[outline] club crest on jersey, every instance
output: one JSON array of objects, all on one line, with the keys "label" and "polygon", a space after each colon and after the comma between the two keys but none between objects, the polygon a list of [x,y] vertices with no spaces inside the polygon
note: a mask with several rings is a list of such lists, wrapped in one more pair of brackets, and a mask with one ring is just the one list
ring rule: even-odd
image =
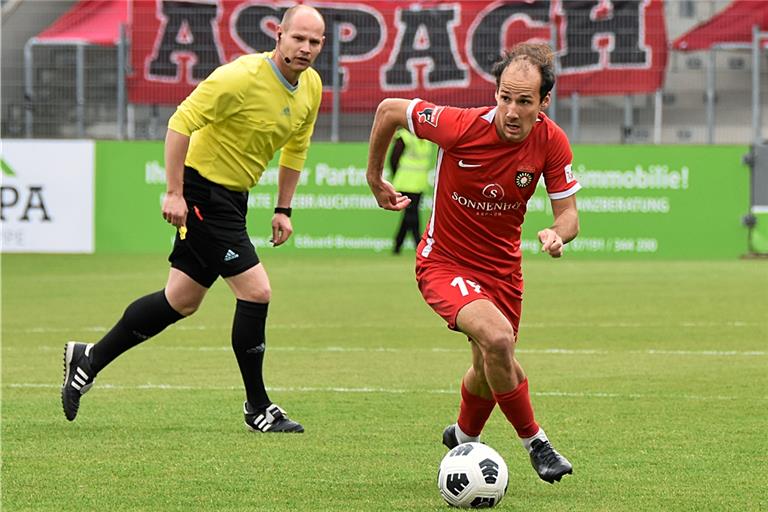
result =
[{"label": "club crest on jersey", "polygon": [[528,186],[533,182],[534,178],[534,173],[527,171],[518,171],[516,175],[515,181],[516,185],[520,188],[524,188]]},{"label": "club crest on jersey", "polygon": [[434,127],[438,127],[438,119],[442,110],[442,107],[429,107],[417,112],[418,118],[418,122],[422,124],[426,123]]}]

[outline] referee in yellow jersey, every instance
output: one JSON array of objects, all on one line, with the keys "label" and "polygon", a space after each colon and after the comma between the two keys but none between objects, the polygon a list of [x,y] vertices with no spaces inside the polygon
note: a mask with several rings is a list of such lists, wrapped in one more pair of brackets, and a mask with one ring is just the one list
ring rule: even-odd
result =
[{"label": "referee in yellow jersey", "polygon": [[302,425],[288,418],[286,412],[270,400],[264,385],[262,371],[265,348],[265,326],[271,291],[268,277],[246,232],[247,193],[258,181],[275,152],[282,148],[279,164],[278,195],[272,223],[272,243],[278,247],[292,234],[291,203],[306,157],[321,101],[322,85],[318,73],[310,67],[323,47],[325,24],[318,10],[303,4],[287,9],[276,31],[276,47],[272,52],[243,56],[213,71],[179,106],[169,122],[165,143],[167,191],[162,208],[163,219],[179,229],[169,260],[172,266],[164,289],[135,300],[111,330],[97,343],[68,342],[65,349],[65,373],[62,394],[64,413],[70,422],[76,418],[81,396],[92,386],[95,375],[122,353],[161,332],[167,326],[196,312],[214,280],[223,276],[236,298],[231,340],[245,387],[244,413],[246,426],[254,432],[304,432]]}]

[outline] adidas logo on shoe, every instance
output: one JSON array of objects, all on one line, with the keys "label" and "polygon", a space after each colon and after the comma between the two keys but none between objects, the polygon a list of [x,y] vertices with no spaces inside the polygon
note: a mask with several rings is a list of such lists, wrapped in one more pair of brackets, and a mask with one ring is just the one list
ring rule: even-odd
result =
[{"label": "adidas logo on shoe", "polygon": [[244,409],[245,423],[249,430],[262,433],[275,432],[303,433],[304,429],[302,425],[289,419],[284,410],[275,404],[270,404],[265,410],[258,412],[251,410],[250,405],[247,401],[244,404]]},{"label": "adidas logo on shoe", "polygon": [[69,342],[65,345],[64,360],[64,380],[61,390],[61,398],[66,420],[73,421],[77,415],[81,397],[92,387],[95,374],[92,370],[90,362],[90,354],[93,344],[89,344],[77,342]]},{"label": "adidas logo on shoe", "polygon": [[226,254],[224,258],[225,262],[233,260],[237,258],[239,258],[239,254],[236,253],[230,249],[229,249]]}]

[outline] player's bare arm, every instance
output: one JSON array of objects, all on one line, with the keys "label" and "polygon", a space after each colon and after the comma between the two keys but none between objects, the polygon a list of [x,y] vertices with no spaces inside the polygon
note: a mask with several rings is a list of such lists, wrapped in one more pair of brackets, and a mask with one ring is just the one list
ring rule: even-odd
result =
[{"label": "player's bare arm", "polygon": [[552,257],[559,258],[562,254],[564,245],[574,239],[578,235],[579,227],[578,215],[575,194],[566,198],[550,201],[553,209],[554,222],[552,226],[538,232],[538,236],[539,240],[542,245],[542,252],[548,252]]},{"label": "player's bare arm", "polygon": [[[278,180],[278,194],[276,207],[290,210],[292,200],[300,178],[300,171],[284,166],[280,166]],[[285,213],[275,213],[272,219],[272,240],[273,246],[278,246],[286,242],[293,232],[292,225],[289,215]]]},{"label": "player's bare arm", "polygon": [[410,100],[390,98],[382,101],[377,108],[372,127],[369,142],[369,154],[367,170],[367,181],[380,207],[390,210],[401,210],[407,207],[410,202],[409,198],[397,192],[391,184],[383,178],[383,170],[387,152],[392,138],[397,128],[407,126],[407,110]]},{"label": "player's bare arm", "polygon": [[162,214],[164,219],[175,227],[181,227],[185,225],[187,214],[187,206],[183,196],[183,182],[184,164],[190,140],[189,136],[168,129],[165,142],[165,160],[167,188],[162,208]]}]

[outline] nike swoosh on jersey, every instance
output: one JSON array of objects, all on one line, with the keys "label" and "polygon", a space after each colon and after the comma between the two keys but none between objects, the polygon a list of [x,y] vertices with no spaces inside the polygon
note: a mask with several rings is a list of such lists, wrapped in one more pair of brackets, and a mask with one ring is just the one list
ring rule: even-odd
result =
[{"label": "nike swoosh on jersey", "polygon": [[481,164],[472,164],[464,162],[463,159],[461,160],[459,160],[458,165],[463,168],[474,168],[481,167]]}]

